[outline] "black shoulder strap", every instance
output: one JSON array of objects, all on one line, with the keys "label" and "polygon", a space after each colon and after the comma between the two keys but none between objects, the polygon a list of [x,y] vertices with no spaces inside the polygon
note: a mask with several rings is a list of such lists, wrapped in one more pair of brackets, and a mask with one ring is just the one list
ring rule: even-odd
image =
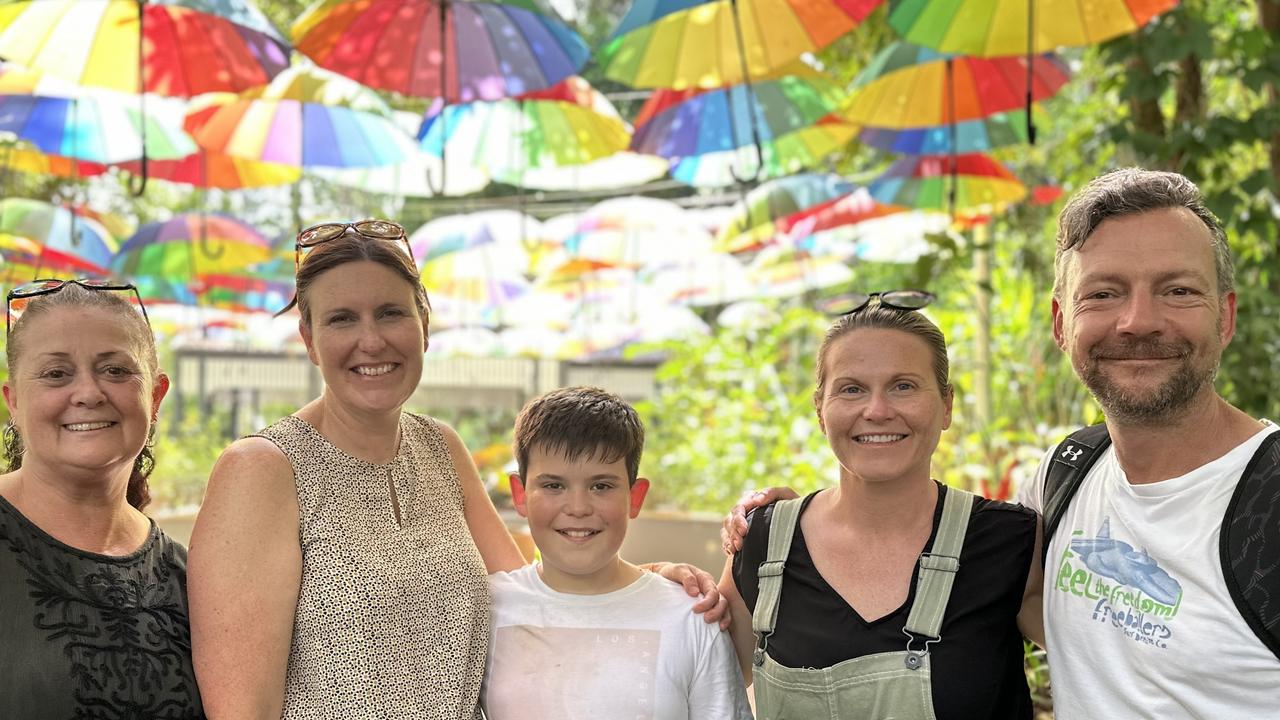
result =
[{"label": "black shoulder strap", "polygon": [[1223,519],[1220,535],[1220,559],[1228,590],[1241,615],[1263,644],[1280,659],[1280,432],[1273,432],[1264,440],[1246,468],[1234,492]]},{"label": "black shoulder strap", "polygon": [[1042,565],[1046,564],[1049,543],[1069,504],[1092,466],[1110,444],[1111,440],[1105,424],[1097,424],[1076,431],[1063,440],[1054,451],[1047,472],[1042,496],[1043,508],[1043,526]]}]

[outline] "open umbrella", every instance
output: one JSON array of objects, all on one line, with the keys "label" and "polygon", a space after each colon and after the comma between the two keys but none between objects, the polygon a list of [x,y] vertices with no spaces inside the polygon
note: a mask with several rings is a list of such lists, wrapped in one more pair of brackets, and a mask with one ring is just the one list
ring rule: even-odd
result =
[{"label": "open umbrella", "polygon": [[571,213],[551,218],[544,223],[545,234],[549,239],[560,242],[572,257],[635,268],[648,263],[658,262],[711,251],[711,235],[689,219],[685,210],[671,201],[637,196],[605,200],[579,213]]},{"label": "open umbrella", "polygon": [[517,175],[525,169],[579,165],[601,159],[627,148],[631,138],[628,128],[611,103],[580,77],[574,76],[550,88],[522,95],[516,98],[448,106],[442,113],[426,117],[418,135],[422,148],[437,156],[462,159],[465,165],[478,167],[492,174]]},{"label": "open umbrella", "polygon": [[3,170],[46,175],[67,178],[86,178],[104,174],[108,169],[108,165],[83,161],[63,156],[47,154],[32,148],[30,144],[4,143],[0,150],[0,166]]},{"label": "open umbrella", "polygon": [[36,243],[39,253],[32,258],[31,245],[9,242],[7,246],[19,252],[6,252],[8,261],[33,265],[36,272],[42,270],[81,272],[87,274],[106,275],[115,249],[115,240],[101,224],[89,218],[76,215],[69,209],[38,200],[22,198],[0,198],[0,234],[14,236]]},{"label": "open umbrella", "polygon": [[412,233],[408,238],[415,257],[423,264],[450,253],[501,243],[508,245],[536,246],[543,233],[539,221],[515,210],[494,210],[460,215],[452,215],[435,218]]},{"label": "open umbrella", "polygon": [[183,157],[195,150],[195,145],[182,129],[183,102],[154,98],[145,116],[123,96],[99,92],[78,97],[62,97],[39,95],[0,95],[0,132],[9,132],[43,152],[74,159],[106,164],[135,160],[145,154],[150,158],[167,159]]},{"label": "open umbrella", "polygon": [[861,143],[889,152],[918,155],[964,154],[989,151],[996,148],[1028,142],[1026,114],[1024,110],[1011,110],[972,120],[963,121],[952,124],[897,129],[876,127],[864,127],[857,137]]},{"label": "open umbrella", "polygon": [[850,283],[854,277],[853,272],[843,258],[831,255],[816,255],[800,249],[782,246],[765,247],[752,261],[747,268],[748,275],[755,285],[755,296],[776,298],[796,296],[809,291]]},{"label": "open umbrella", "polygon": [[718,233],[717,249],[733,252],[755,249],[779,239],[794,239],[817,231],[899,212],[902,208],[879,204],[863,189],[839,176],[830,174],[804,173],[767,182],[749,192],[734,206],[733,211]]},{"label": "open umbrella", "polygon": [[951,53],[989,57],[1049,51],[1060,47],[1089,45],[1135,31],[1157,15],[1175,7],[1179,0],[902,0],[891,7],[888,22],[906,41]]},{"label": "open umbrella", "polygon": [[193,279],[203,275],[226,274],[243,271],[251,265],[268,261],[271,256],[271,243],[253,228],[242,222],[226,216],[199,214],[177,215],[166,221],[148,223],[140,227],[121,247],[112,265],[115,272],[131,276],[149,276]]},{"label": "open umbrella", "polygon": [[[843,101],[843,91],[834,81],[820,76],[788,76],[756,84],[749,93],[742,85],[706,91],[655,91],[638,115],[631,149],[667,158],[673,162],[672,177],[695,186],[729,186],[738,178],[758,179],[782,176],[811,167],[852,138],[857,129],[832,115]],[[754,145],[753,131],[759,141],[760,155],[753,161],[741,162],[739,149]]]},{"label": "open umbrella", "polygon": [[337,74],[315,68],[297,66],[279,74],[270,84],[235,95],[222,93],[203,96],[189,106],[184,127],[202,148],[232,156],[295,166],[361,167],[394,164],[413,154],[414,142],[395,125],[389,107],[371,90]]},{"label": "open umbrella", "polygon": [[818,51],[855,27],[884,0],[677,0],[669,2],[635,2],[595,57],[607,77],[635,87],[664,88],[709,88],[760,80],[804,54]]},{"label": "open umbrella", "polygon": [[1022,107],[1028,94],[1027,79],[1031,78],[1031,99],[1036,102],[1050,97],[1067,82],[1071,74],[1063,61],[1052,55],[1034,56],[1029,67],[1027,58],[1020,56],[992,58],[953,56],[909,43],[896,42],[882,50],[854,81],[855,93],[841,114],[850,122],[884,128],[920,128],[976,119]]},{"label": "open umbrella", "polygon": [[494,174],[494,179],[520,188],[550,191],[570,191],[583,192],[601,190],[612,190],[643,185],[667,175],[669,161],[656,156],[626,151],[621,151],[587,163],[554,167],[536,167],[498,170]]},{"label": "open umbrella", "polygon": [[[169,160],[151,160],[148,164],[148,173],[151,178],[200,188],[230,190],[284,185],[296,182],[301,178],[301,170],[289,165],[256,161],[197,148],[194,152],[183,157]],[[141,174],[141,164],[138,160],[116,164],[122,169],[134,174]]]},{"label": "open umbrella", "polygon": [[243,0],[32,0],[7,3],[0,11],[0,57],[81,85],[103,87],[130,93],[144,92],[181,97],[220,91],[238,92],[264,83],[288,66],[288,46],[260,12]]},{"label": "open umbrella", "polygon": [[590,53],[581,38],[561,21],[553,9],[541,0],[484,1],[464,0],[320,0],[299,17],[291,31],[298,50],[326,68],[372,87],[418,97],[444,97],[451,103],[510,97],[552,86],[579,70]]},{"label": "open umbrella", "polygon": [[905,157],[897,161],[868,186],[871,195],[879,202],[919,209],[946,211],[952,215],[985,212],[1002,205],[1019,201],[1027,195],[1027,188],[1003,165],[986,155],[970,154],[954,156],[925,156]]}]

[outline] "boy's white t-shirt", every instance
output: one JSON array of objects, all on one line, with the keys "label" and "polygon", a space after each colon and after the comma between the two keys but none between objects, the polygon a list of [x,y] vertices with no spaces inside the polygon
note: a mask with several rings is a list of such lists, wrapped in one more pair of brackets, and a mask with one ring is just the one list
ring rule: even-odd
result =
[{"label": "boy's white t-shirt", "polygon": [[[1131,485],[1117,460],[1114,446],[1109,446],[1085,478],[1049,544],[1045,572],[1045,630],[1056,717],[1060,720],[1108,718],[1204,718],[1212,720],[1280,718],[1280,662],[1245,623],[1227,590],[1219,556],[1220,527],[1230,499],[1246,466],[1265,437],[1278,429],[1271,424],[1223,456],[1184,475],[1156,483]],[[1040,512],[1043,508],[1043,487],[1052,449],[1045,455],[1034,481],[1020,491],[1018,501]]]},{"label": "boy's white t-shirt", "polygon": [[512,572],[500,572],[489,576],[493,599],[489,659],[480,700],[490,720],[752,720],[745,687],[729,635],[691,611],[692,600],[681,586],[647,572],[625,588],[598,596],[558,593],[543,582],[534,564]]}]

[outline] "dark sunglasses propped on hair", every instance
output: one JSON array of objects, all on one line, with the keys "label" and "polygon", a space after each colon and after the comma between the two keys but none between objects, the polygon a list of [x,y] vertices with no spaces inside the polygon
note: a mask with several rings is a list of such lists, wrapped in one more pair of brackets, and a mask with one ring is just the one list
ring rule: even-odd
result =
[{"label": "dark sunglasses propped on hair", "polygon": [[869,306],[873,299],[877,299],[880,306],[901,310],[919,310],[929,305],[936,299],[935,295],[926,291],[909,289],[882,292],[845,294],[828,299],[822,303],[821,309],[832,315],[841,316],[858,312]]},{"label": "dark sunglasses propped on hair", "polygon": [[371,219],[348,223],[322,223],[308,227],[297,235],[295,246],[295,272],[299,269],[307,253],[313,248],[326,242],[340,237],[350,230],[365,238],[396,243],[403,242],[406,253],[413,260],[413,253],[404,228],[398,224],[389,221]]},{"label": "dark sunglasses propped on hair", "polygon": [[132,284],[113,280],[82,278],[75,279],[41,278],[14,287],[7,293],[6,336],[10,333],[15,316],[20,315],[32,298],[57,293],[71,283],[91,291],[131,291],[149,327],[149,318],[136,286]]}]

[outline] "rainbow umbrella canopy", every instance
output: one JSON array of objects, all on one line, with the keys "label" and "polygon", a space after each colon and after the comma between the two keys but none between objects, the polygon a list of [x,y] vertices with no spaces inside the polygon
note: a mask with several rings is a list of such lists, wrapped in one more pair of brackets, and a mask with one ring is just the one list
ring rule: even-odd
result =
[{"label": "rainbow umbrella canopy", "polygon": [[501,209],[460,215],[453,215],[436,218],[414,231],[408,238],[415,257],[422,266],[443,256],[488,245],[503,245],[513,251],[518,244],[520,252],[530,252],[540,246],[543,233],[541,223],[536,219],[514,210]]},{"label": "rainbow umbrella canopy", "polygon": [[900,207],[883,205],[875,201],[865,190],[834,174],[804,173],[767,182],[752,190],[734,206],[733,212],[718,232],[717,248],[724,251],[735,252],[755,249],[779,240],[794,240],[816,231],[834,227],[833,219],[838,216],[844,225],[903,211]]},{"label": "rainbow umbrella canopy", "polygon": [[1089,45],[1135,31],[1156,16],[1176,6],[1179,0],[900,0],[892,5],[888,23],[908,42],[937,49],[944,52],[987,57],[1046,52],[1060,47]]},{"label": "rainbow umbrella canopy", "polygon": [[6,257],[10,262],[30,266],[34,275],[49,271],[101,275],[106,275],[117,243],[106,228],[93,219],[78,215],[66,208],[37,200],[22,198],[0,198],[0,246],[5,248]]},{"label": "rainbow umbrella canopy", "polygon": [[595,58],[608,78],[636,87],[687,89],[720,87],[762,79],[804,54],[818,51],[855,27],[884,0],[667,0],[634,3]]},{"label": "rainbow umbrella canopy", "polygon": [[363,167],[389,165],[403,161],[415,151],[413,141],[395,124],[390,107],[373,91],[345,77],[313,67],[296,66],[279,74],[270,84],[235,95],[223,93],[205,95],[190,103],[184,127],[202,148],[236,157],[301,167]]},{"label": "rainbow umbrella canopy", "polygon": [[0,5],[0,57],[81,85],[107,88],[128,93],[144,92],[170,96],[188,97],[207,92],[238,92],[267,82],[289,65],[287,44],[261,13],[245,0],[33,0]]},{"label": "rainbow umbrella canopy", "polygon": [[634,268],[645,264],[677,259],[683,256],[710,253],[712,241],[710,233],[690,220],[684,208],[668,200],[637,196],[606,199],[583,212],[561,215],[547,220],[544,225],[547,238],[559,241],[572,258]]},{"label": "rainbow umbrella canopy", "polygon": [[988,156],[980,154],[904,157],[894,163],[867,187],[878,202],[919,209],[944,211],[954,215],[985,213],[1025,198],[1028,190],[1006,167]]},{"label": "rainbow umbrella canopy", "polygon": [[[726,186],[743,177],[768,178],[790,174],[814,165],[852,138],[857,129],[831,114],[843,103],[843,91],[834,81],[815,75],[793,75],[754,84],[749,92],[743,85],[704,91],[656,90],[638,114],[631,149],[667,158],[672,162],[672,177],[695,186]],[[758,134],[760,155],[743,151],[753,145]]]},{"label": "rainbow umbrella canopy", "polygon": [[1028,58],[1021,56],[990,58],[954,56],[904,42],[896,42],[882,50],[854,81],[855,94],[841,113],[849,122],[880,128],[927,128],[974,120],[1023,107],[1028,97],[1028,75],[1031,79],[1031,101],[1040,101],[1053,96],[1071,76],[1064,62],[1052,55],[1033,56],[1028,66]]},{"label": "rainbow umbrella canopy", "polygon": [[509,99],[448,106],[440,113],[428,116],[419,131],[421,147],[433,155],[462,161],[463,166],[478,167],[494,175],[518,175],[524,169],[580,165],[604,158],[627,148],[631,138],[628,128],[611,103],[580,77],[574,76],[552,87]]},{"label": "rainbow umbrella canopy", "polygon": [[298,50],[326,68],[372,87],[418,97],[444,97],[449,103],[491,100],[518,95],[553,86],[579,70],[590,54],[585,44],[543,0],[474,1],[470,0],[320,0],[297,19],[291,33]]},{"label": "rainbow umbrella canopy", "polygon": [[1012,110],[977,119],[937,126],[896,129],[865,126],[857,136],[860,143],[888,152],[917,155],[963,154],[989,151],[996,148],[1028,142],[1026,110]]},{"label": "rainbow umbrella canopy", "polygon": [[143,224],[122,246],[112,262],[112,269],[117,273],[134,277],[147,276],[171,279],[184,278],[193,279],[201,276],[242,272],[251,265],[268,261],[272,255],[270,242],[249,225],[226,216],[199,214],[183,214],[165,221]]}]

